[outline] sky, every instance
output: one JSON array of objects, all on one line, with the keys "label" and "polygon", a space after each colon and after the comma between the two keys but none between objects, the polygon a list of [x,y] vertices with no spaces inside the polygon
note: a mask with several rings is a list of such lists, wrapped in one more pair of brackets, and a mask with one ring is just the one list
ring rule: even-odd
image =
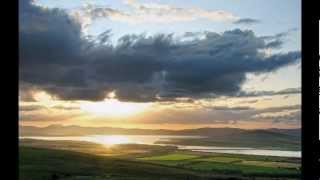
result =
[{"label": "sky", "polygon": [[128,128],[175,129],[210,127],[229,127],[250,129],[257,128],[299,128],[301,119],[301,23],[300,0],[266,0],[262,1],[250,0],[192,0],[188,1],[176,0],[76,0],[72,1],[52,0],[19,0],[19,125],[46,126],[53,124],[91,126],[107,126]]}]

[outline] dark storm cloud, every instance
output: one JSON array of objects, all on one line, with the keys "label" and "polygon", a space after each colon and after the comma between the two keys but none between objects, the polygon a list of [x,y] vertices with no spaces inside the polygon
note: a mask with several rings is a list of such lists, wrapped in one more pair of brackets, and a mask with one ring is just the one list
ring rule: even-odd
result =
[{"label": "dark storm cloud", "polygon": [[246,18],[242,18],[234,22],[234,24],[249,25],[260,23],[260,21],[256,19]]},{"label": "dark storm cloud", "polygon": [[258,50],[277,46],[277,44],[270,45],[263,37],[258,37],[251,31],[244,31],[237,29],[220,33],[208,32],[204,33],[205,38],[186,41],[173,38],[173,34],[161,34],[153,36],[139,35],[126,35],[119,39],[117,45],[109,44],[110,32],[108,31],[94,40],[82,37],[80,24],[69,16],[64,11],[57,9],[46,9],[30,4],[30,1],[21,0],[19,9],[20,25],[19,31],[20,73],[20,84],[30,84],[38,89],[44,90],[62,99],[69,100],[89,100],[96,101],[104,99],[107,92],[115,91],[117,98],[124,101],[146,102],[151,101],[167,101],[182,97],[197,98],[221,96],[236,96],[241,94],[241,86],[246,80],[246,73],[260,73],[269,72],[299,62],[301,52],[291,52],[266,56]]}]

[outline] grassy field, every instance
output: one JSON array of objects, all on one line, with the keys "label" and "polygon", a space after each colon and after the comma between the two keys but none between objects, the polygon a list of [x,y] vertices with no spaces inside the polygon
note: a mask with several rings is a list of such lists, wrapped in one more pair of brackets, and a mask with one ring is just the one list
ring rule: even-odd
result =
[{"label": "grassy field", "polygon": [[20,155],[19,159],[20,161],[19,172],[20,180],[77,180],[123,180],[182,180],[193,179],[197,180],[221,179],[228,179],[233,176],[228,176],[216,174],[204,174],[189,170],[153,164],[126,160],[102,156],[97,156],[83,153],[61,150],[57,150],[28,147],[20,147]]},{"label": "grassy field", "polygon": [[81,142],[57,141],[22,140],[20,143],[20,164],[19,168],[20,176],[20,180],[49,180],[53,179],[66,180],[71,180],[75,179],[82,180],[92,179],[129,180],[139,179],[144,180],[148,179],[153,180],[176,180],[199,179],[203,180],[216,179],[254,179],[258,180],[269,179],[300,179],[300,158],[274,157],[213,153],[207,153],[186,151],[178,150],[173,147],[142,145],[119,145],[108,148],[92,143]]},{"label": "grassy field", "polygon": [[291,150],[295,151],[297,150],[301,150],[301,141],[299,137],[292,137],[288,136],[282,137],[273,137],[275,136],[270,137],[261,135],[257,137],[253,136],[247,136],[243,135],[240,137],[235,136],[228,138],[209,137],[197,139],[187,138],[184,139],[180,138],[172,138],[167,141],[157,141],[156,144],[163,144],[182,145],[205,146],[210,146],[233,147],[247,147],[267,149],[276,150]]},{"label": "grassy field", "polygon": [[155,156],[140,158],[138,158],[142,160],[157,161],[167,160],[172,161],[179,161],[192,159],[197,157],[199,156],[194,155],[179,153],[175,153],[171,154],[168,154],[159,156]]},{"label": "grassy field", "polygon": [[267,160],[265,159],[253,159],[252,157],[248,156],[228,155],[224,154],[204,155],[191,155],[190,152],[175,152],[171,154],[150,156],[148,157],[141,157],[137,159],[165,165],[172,165],[177,166],[181,168],[189,169],[206,172],[214,172],[222,174],[237,174],[242,176],[255,177],[255,176],[260,177],[266,176],[269,177],[299,177],[300,171],[299,169],[300,167],[299,161],[293,159],[287,158],[285,162],[281,158],[273,157]]}]

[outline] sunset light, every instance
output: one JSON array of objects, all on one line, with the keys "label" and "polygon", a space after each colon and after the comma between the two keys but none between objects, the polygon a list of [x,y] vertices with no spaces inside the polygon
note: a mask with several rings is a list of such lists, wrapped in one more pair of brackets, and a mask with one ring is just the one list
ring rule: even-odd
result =
[{"label": "sunset light", "polygon": [[150,106],[150,103],[136,103],[122,102],[116,99],[106,99],[106,100],[99,102],[86,102],[80,103],[80,109],[86,112],[88,112],[97,115],[119,116],[127,116],[132,115],[143,112],[146,108]]},{"label": "sunset light", "polygon": [[110,136],[101,136],[101,138],[97,140],[102,144],[106,145],[110,145],[123,144],[126,144],[130,142],[131,141],[127,138],[129,137],[116,135],[112,135]]},{"label": "sunset light", "polygon": [[302,60],[301,43],[301,2],[297,0],[268,1],[228,0],[200,0],[194,1],[172,0],[109,0],[95,1],[19,0],[19,40],[19,57],[19,105],[18,109],[19,137],[19,180],[102,179],[168,180],[251,179],[301,179],[301,145],[302,105],[301,64]]}]

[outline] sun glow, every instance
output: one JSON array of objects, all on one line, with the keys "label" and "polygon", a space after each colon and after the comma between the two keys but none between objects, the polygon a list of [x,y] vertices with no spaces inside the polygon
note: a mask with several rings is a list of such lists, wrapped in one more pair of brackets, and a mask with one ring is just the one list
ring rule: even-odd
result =
[{"label": "sun glow", "polygon": [[52,100],[53,99],[52,96],[44,91],[39,91],[41,92],[37,92],[33,94],[33,98],[37,101],[46,103],[50,103]]},{"label": "sun glow", "polygon": [[126,116],[133,115],[139,113],[140,113],[146,110],[146,108],[150,106],[150,103],[140,103],[122,102],[116,99],[107,99],[101,102],[85,102],[80,104],[80,106],[81,110],[98,115],[120,116]]},{"label": "sun glow", "polygon": [[110,136],[105,137],[101,140],[105,143],[103,144],[109,145],[124,144],[128,144],[130,141],[127,137],[123,136],[112,135]]}]

